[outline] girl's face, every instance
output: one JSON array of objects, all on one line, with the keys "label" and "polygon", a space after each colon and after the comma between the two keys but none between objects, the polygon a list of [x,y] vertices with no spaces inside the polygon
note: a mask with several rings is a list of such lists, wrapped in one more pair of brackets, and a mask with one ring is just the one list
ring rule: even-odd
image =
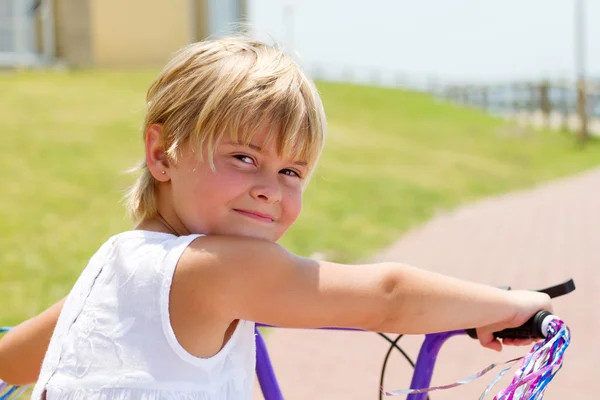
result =
[{"label": "girl's face", "polygon": [[178,231],[183,228],[183,232],[254,237],[275,242],[279,240],[297,218],[301,210],[303,183],[309,172],[308,168],[304,160],[283,158],[277,154],[275,143],[265,145],[266,132],[258,132],[248,146],[233,143],[223,138],[214,155],[214,163],[216,170],[212,170],[205,153],[202,161],[198,161],[198,155],[188,146],[181,151],[177,163],[168,168],[169,181],[165,191],[172,210],[165,210]]}]

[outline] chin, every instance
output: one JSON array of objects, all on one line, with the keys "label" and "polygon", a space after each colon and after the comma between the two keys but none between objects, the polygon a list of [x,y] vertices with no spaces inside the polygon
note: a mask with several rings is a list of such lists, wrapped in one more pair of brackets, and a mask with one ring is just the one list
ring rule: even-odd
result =
[{"label": "chin", "polygon": [[261,232],[256,230],[252,230],[240,229],[230,233],[231,235],[236,236],[247,237],[257,239],[266,240],[271,242],[275,242],[278,240],[278,236],[271,232]]}]

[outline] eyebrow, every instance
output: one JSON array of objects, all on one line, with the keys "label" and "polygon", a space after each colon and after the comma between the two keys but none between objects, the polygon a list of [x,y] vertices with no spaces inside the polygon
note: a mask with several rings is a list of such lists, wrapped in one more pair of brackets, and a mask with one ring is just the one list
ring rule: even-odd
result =
[{"label": "eyebrow", "polygon": [[[231,145],[238,146],[246,146],[262,154],[263,150],[260,146],[255,145],[251,143],[247,145],[245,145],[241,143],[231,142],[226,143]],[[309,166],[307,165],[309,164],[305,161],[295,161],[293,164],[305,167]]]}]

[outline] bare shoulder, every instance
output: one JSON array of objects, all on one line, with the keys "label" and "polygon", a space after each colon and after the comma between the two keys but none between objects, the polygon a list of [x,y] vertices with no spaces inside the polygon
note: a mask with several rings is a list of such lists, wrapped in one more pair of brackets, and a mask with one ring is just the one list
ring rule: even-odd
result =
[{"label": "bare shoulder", "polygon": [[169,307],[170,321],[178,341],[187,351],[196,356],[207,357],[214,355],[227,341],[236,325],[236,319],[248,319],[238,313],[237,308],[232,306],[232,299],[245,297],[241,292],[256,286],[257,276],[265,276],[267,269],[285,265],[284,258],[293,256],[280,246],[271,242],[251,238],[216,236],[201,236],[190,243],[181,256],[174,273],[169,299]]},{"label": "bare shoulder", "polygon": [[222,291],[228,289],[222,285],[230,286],[238,281],[249,283],[246,278],[256,273],[267,272],[274,273],[278,270],[288,268],[292,264],[302,262],[303,258],[296,256],[278,244],[264,240],[244,237],[222,236],[203,236],[194,240],[183,253],[178,264],[176,274],[181,279],[194,281],[194,284],[205,286],[209,293],[215,290]]}]

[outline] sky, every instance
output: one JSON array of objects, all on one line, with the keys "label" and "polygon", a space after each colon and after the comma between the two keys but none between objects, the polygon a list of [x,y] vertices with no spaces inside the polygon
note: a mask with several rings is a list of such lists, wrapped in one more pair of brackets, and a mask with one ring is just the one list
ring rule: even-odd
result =
[{"label": "sky", "polygon": [[[311,0],[248,0],[248,17],[255,37],[266,40],[270,37],[284,45],[288,51],[295,53],[300,62],[306,69],[335,79],[350,74],[354,80],[368,79],[375,73],[391,80],[457,82],[498,82],[524,79],[559,78],[574,79],[576,75],[575,9],[577,0]],[[592,22],[600,18],[600,0],[583,0],[585,12],[584,23],[586,58],[584,64],[586,73],[600,78],[600,24]]]}]

